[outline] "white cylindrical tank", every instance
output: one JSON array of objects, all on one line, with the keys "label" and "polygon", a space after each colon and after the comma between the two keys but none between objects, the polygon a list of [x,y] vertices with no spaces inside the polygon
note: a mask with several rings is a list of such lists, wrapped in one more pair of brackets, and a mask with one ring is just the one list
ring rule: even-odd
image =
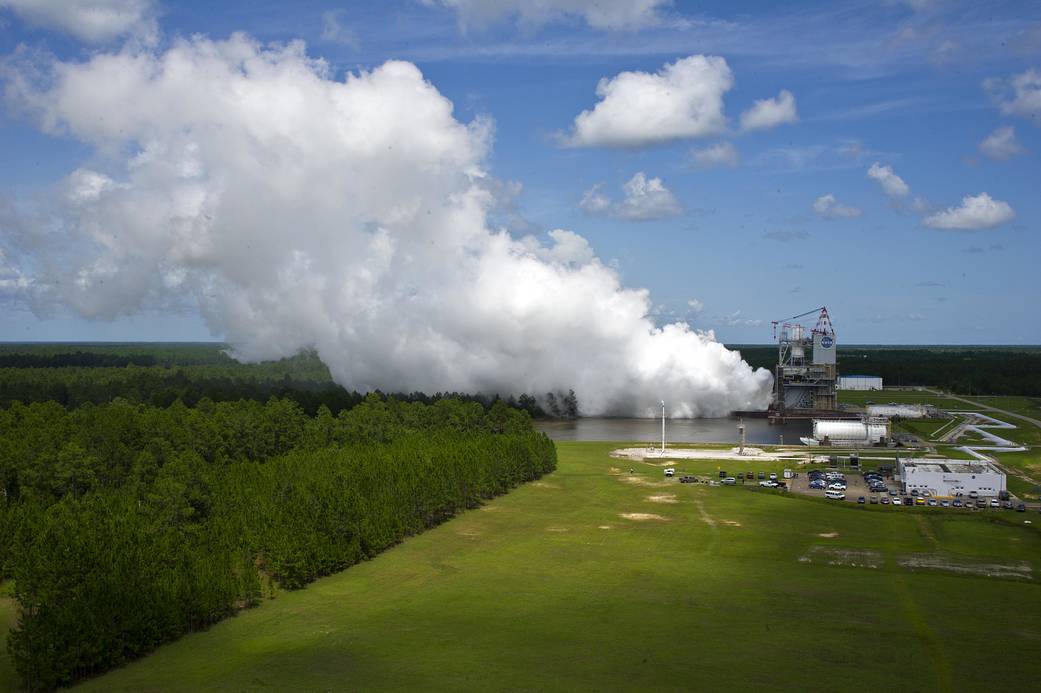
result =
[{"label": "white cylindrical tank", "polygon": [[814,438],[821,441],[825,438],[832,440],[866,440],[868,431],[866,425],[860,421],[850,420],[813,420]]}]

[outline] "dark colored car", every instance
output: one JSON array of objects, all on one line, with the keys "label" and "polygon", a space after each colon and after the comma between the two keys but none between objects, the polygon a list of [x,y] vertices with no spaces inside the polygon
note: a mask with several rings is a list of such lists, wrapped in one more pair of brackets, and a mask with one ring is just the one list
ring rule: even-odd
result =
[{"label": "dark colored car", "polygon": [[1019,512],[1026,512],[1026,505],[1023,503],[1021,503],[1016,506],[1016,511]]},{"label": "dark colored car", "polygon": [[963,504],[960,498],[955,498],[952,503],[953,508],[954,507],[961,507],[964,505]]},{"label": "dark colored car", "polygon": [[865,504],[866,502],[866,500],[864,496],[860,496],[859,498],[858,496],[857,503],[860,504]]},{"label": "dark colored car", "polygon": [[738,473],[737,475],[737,479],[740,481],[744,481],[744,477],[745,478],[743,473]]},{"label": "dark colored car", "polygon": [[719,471],[719,478],[725,478],[727,475],[726,471]]},{"label": "dark colored car", "polygon": [[697,483],[697,478],[693,476],[684,476],[679,479],[680,483]]},{"label": "dark colored car", "polygon": [[975,503],[976,507],[981,509],[987,507],[987,502],[981,499],[977,499]]},{"label": "dark colored car", "polygon": [[759,473],[758,471],[758,479],[761,480],[765,479],[767,477],[766,476],[765,472],[760,471]]}]

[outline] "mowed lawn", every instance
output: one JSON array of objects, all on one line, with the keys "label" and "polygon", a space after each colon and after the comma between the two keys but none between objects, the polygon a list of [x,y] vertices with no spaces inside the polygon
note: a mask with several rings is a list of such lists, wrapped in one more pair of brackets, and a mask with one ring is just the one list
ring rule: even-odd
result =
[{"label": "mowed lawn", "polygon": [[[659,466],[611,459],[606,443],[561,443],[559,471],[403,543],[367,563],[275,599],[82,686],[98,691],[393,690],[866,690],[1034,690],[1041,677],[1041,516],[859,506],[782,496],[774,492],[665,482]],[[718,463],[676,464],[682,470],[706,473]],[[901,567],[909,561],[933,564],[936,570]],[[1005,572],[1007,577],[984,577],[983,572]]]}]

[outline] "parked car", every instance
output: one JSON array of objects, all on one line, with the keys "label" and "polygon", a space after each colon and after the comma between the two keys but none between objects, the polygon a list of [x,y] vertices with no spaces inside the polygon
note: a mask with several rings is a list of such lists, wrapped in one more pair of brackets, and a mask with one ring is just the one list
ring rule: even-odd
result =
[{"label": "parked car", "polygon": [[940,506],[945,508],[950,506],[950,502],[947,500],[941,500],[940,502]]},{"label": "parked car", "polygon": [[885,496],[881,497],[880,502],[881,504],[886,505],[890,504],[890,499],[888,496]]},{"label": "parked car", "polygon": [[880,499],[876,496],[871,496],[870,499],[870,504],[878,504]]},{"label": "parked car", "polygon": [[962,507],[963,503],[961,499],[959,498],[955,498],[952,503],[953,508],[954,507]]},{"label": "parked car", "polygon": [[722,483],[726,485],[735,485],[737,480],[733,477],[727,477],[725,478],[724,478]]},{"label": "parked car", "polygon": [[989,500],[989,507],[994,508],[999,508],[1000,504],[998,500],[994,498],[993,498]]},{"label": "parked car", "polygon": [[983,499],[978,499],[975,504],[978,509],[986,508],[987,504],[986,503]]},{"label": "parked car", "polygon": [[825,494],[826,498],[836,500],[845,500],[845,494],[840,491],[836,490],[828,490]]},{"label": "parked car", "polygon": [[903,505],[902,504],[902,500],[898,497],[894,497],[891,502],[892,502],[892,505],[897,506]]},{"label": "parked car", "polygon": [[813,490],[822,490],[826,487],[824,481],[813,481],[809,483],[809,488]]},{"label": "parked car", "polygon": [[719,478],[722,479],[726,478],[728,476],[727,475],[726,471],[719,471]]},{"label": "parked car", "polygon": [[977,491],[974,490],[969,492],[969,498],[974,499],[978,499],[979,495]]},{"label": "parked car", "polygon": [[857,500],[858,505],[859,504],[865,504],[866,500],[864,496],[859,496]]},{"label": "parked car", "polygon": [[1023,503],[1019,503],[1016,507],[1017,512],[1026,512],[1026,505]]},{"label": "parked car", "polygon": [[920,496],[915,498],[914,503],[917,506],[922,506],[926,505],[926,500],[922,497]]},{"label": "parked car", "polygon": [[769,488],[775,488],[777,484],[773,481],[769,480],[759,481],[759,486]]},{"label": "parked car", "polygon": [[673,477],[675,474],[675,468],[669,467],[664,469],[664,475],[667,477]]},{"label": "parked car", "polygon": [[758,473],[758,479],[761,480],[766,478],[765,474],[766,473],[761,471],[759,472]]},{"label": "parked car", "polygon": [[680,483],[697,483],[697,477],[687,475],[679,478]]},{"label": "parked car", "polygon": [[1011,500],[1005,500],[1002,504],[1002,508],[1009,510],[1013,509],[1013,504]]},{"label": "parked car", "polygon": [[769,475],[769,479],[773,481],[776,481],[778,477],[776,473],[770,473]]},{"label": "parked car", "polygon": [[931,498],[927,501],[927,505],[931,507],[936,507],[938,506],[938,502],[935,498]]},{"label": "parked car", "polygon": [[745,478],[743,473],[738,473],[736,478],[741,481],[744,481],[744,477]]}]

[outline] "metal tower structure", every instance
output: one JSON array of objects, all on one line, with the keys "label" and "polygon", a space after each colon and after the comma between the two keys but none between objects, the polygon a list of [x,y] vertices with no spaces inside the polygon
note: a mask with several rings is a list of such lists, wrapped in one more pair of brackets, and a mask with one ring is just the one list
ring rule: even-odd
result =
[{"label": "metal tower structure", "polygon": [[[821,307],[791,317],[772,322],[775,337],[778,341],[778,360],[775,372],[775,387],[771,418],[808,418],[835,411],[837,407],[836,385],[838,377],[836,355],[836,335],[826,307]],[[818,317],[813,329],[807,329],[800,320],[814,315]]]}]

